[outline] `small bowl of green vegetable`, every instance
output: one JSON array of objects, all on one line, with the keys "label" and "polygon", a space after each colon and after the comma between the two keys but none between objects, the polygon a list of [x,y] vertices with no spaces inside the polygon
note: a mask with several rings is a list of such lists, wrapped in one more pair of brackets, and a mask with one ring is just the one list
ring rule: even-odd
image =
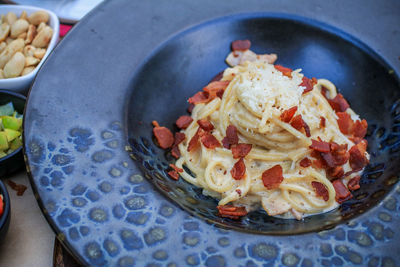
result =
[{"label": "small bowl of green vegetable", "polygon": [[22,168],[24,165],[22,150],[22,131],[23,113],[26,99],[23,95],[6,90],[0,90],[0,177],[3,177],[12,173]]}]

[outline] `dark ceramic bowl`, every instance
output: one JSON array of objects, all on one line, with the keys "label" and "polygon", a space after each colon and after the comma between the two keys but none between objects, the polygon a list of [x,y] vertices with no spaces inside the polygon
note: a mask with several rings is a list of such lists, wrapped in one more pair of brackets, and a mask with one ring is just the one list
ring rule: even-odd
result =
[{"label": "dark ceramic bowl", "polygon": [[[400,152],[399,122],[400,118],[400,96],[399,83],[396,77],[384,61],[378,57],[376,53],[358,41],[338,30],[325,25],[305,20],[293,20],[280,17],[267,17],[254,15],[239,17],[227,17],[198,26],[173,37],[154,51],[136,74],[128,107],[128,136],[138,165],[161,192],[187,211],[212,223],[242,231],[266,234],[293,234],[318,231],[331,228],[363,213],[380,203],[396,182],[400,167],[398,160]],[[258,53],[278,53],[277,63],[294,69],[301,68],[307,77],[327,78],[333,82],[350,103],[353,109],[369,122],[367,138],[369,145],[368,151],[371,155],[370,165],[363,172],[360,189],[354,192],[354,198],[331,212],[307,217],[304,221],[286,220],[268,216],[264,211],[254,211],[239,221],[218,217],[216,212],[217,200],[202,195],[202,190],[182,180],[175,182],[166,175],[167,165],[174,161],[170,154],[156,147],[152,139],[152,128],[151,121],[156,120],[162,125],[173,129],[176,118],[186,113],[188,97],[199,91],[218,73],[228,66],[223,62],[230,49],[231,41],[239,39],[248,39],[252,41],[252,50]]]},{"label": "dark ceramic bowl", "polygon": [[[16,150],[8,155],[4,157],[0,158],[0,178],[11,174],[19,170],[24,166],[24,162],[22,150],[22,146]],[[6,90],[0,90],[0,105],[3,105],[12,102],[15,109],[18,113],[23,114],[26,100],[26,97],[18,93],[13,92]]]},{"label": "dark ceramic bowl", "polygon": [[0,217],[0,243],[2,242],[5,237],[9,227],[11,214],[11,208],[9,195],[6,187],[2,180],[0,180],[0,192],[3,196],[3,202],[4,204],[3,209],[3,213]]}]

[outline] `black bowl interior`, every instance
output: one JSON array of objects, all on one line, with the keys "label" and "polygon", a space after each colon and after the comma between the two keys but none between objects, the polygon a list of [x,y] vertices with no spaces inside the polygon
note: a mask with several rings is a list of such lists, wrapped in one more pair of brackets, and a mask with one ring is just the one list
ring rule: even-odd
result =
[{"label": "black bowl interior", "polygon": [[[12,153],[0,159],[0,178],[11,174],[15,172],[25,165],[24,164],[22,150],[22,146]],[[3,105],[12,102],[15,109],[18,113],[23,114],[26,100],[25,96],[20,94],[5,90],[0,90],[0,105]]]},{"label": "black bowl interior", "polygon": [[[173,37],[156,49],[135,75],[131,95],[127,101],[126,110],[127,136],[133,150],[133,157],[148,179],[171,200],[189,212],[212,223],[239,230],[267,234],[294,234],[327,229],[365,212],[378,204],[391,189],[397,178],[400,168],[398,163],[400,152],[400,98],[399,81],[384,61],[379,58],[372,50],[353,38],[338,30],[311,20],[273,15],[242,15],[214,20],[187,30]],[[286,220],[270,217],[263,211],[252,212],[240,221],[234,221],[217,217],[216,210],[217,200],[201,195],[201,190],[181,179],[177,183],[166,175],[168,164],[174,162],[170,154],[156,147],[152,139],[152,128],[151,121],[156,120],[162,125],[175,130],[174,123],[179,116],[186,113],[187,99],[207,84],[214,75],[227,67],[224,60],[230,50],[231,41],[239,39],[248,39],[252,41],[252,50],[258,53],[278,53],[277,63],[292,68],[302,68],[305,75],[309,77],[326,78],[335,83],[339,90],[350,103],[353,109],[369,122],[367,137],[371,156],[370,164],[363,173],[360,189],[354,192],[354,198],[344,204],[338,209],[328,213],[307,217],[304,221]]]},{"label": "black bowl interior", "polygon": [[0,217],[0,241],[1,243],[4,238],[8,230],[10,221],[10,213],[11,215],[10,206],[11,208],[9,195],[8,193],[5,185],[0,179],[0,192],[3,196],[3,202],[4,204],[3,209],[3,213]]}]

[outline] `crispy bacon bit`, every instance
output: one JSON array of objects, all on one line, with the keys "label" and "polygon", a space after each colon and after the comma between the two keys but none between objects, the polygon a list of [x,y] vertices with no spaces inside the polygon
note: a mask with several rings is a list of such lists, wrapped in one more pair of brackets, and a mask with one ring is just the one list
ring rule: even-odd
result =
[{"label": "crispy bacon bit", "polygon": [[224,70],[218,73],[218,74],[214,76],[210,82],[210,83],[215,81],[219,81],[221,80],[223,76]]},{"label": "crispy bacon bit", "polygon": [[348,147],[347,144],[344,144],[340,145],[334,142],[330,142],[330,147],[332,155],[334,160],[334,164],[337,166],[345,164],[348,161],[349,157],[350,156],[348,151],[347,150]]},{"label": "crispy bacon bit", "polygon": [[329,199],[329,193],[325,185],[321,183],[316,181],[312,181],[312,186],[315,190],[317,196],[322,197],[324,201],[328,201]]},{"label": "crispy bacon bit", "polygon": [[221,89],[217,91],[216,96],[220,98],[221,100],[223,97],[223,93],[224,95],[225,90]]},{"label": "crispy bacon bit", "polygon": [[353,128],[353,125],[354,123],[349,114],[345,112],[337,112],[336,115],[338,116],[338,120],[337,120],[340,131],[344,134],[350,134]]},{"label": "crispy bacon bit", "polygon": [[179,173],[182,173],[183,171],[183,169],[178,167],[177,166],[173,164],[169,164],[170,167],[174,170]]},{"label": "crispy bacon bit", "polygon": [[199,127],[198,129],[189,142],[188,146],[187,151],[190,152],[197,149],[199,146],[199,142],[200,136],[203,132],[203,130]]},{"label": "crispy bacon bit", "polygon": [[301,115],[300,114],[296,116],[291,120],[291,122],[290,123],[292,127],[296,129],[297,130],[301,130],[304,126],[304,122]]},{"label": "crispy bacon bit", "polygon": [[185,140],[186,137],[184,133],[178,132],[176,132],[175,135],[175,140],[173,145],[171,151],[172,156],[176,158],[177,160],[181,155],[181,154],[179,150],[178,145]]},{"label": "crispy bacon bit", "polygon": [[317,168],[321,169],[325,169],[327,167],[325,161],[321,158],[323,157],[319,158],[318,158],[312,162],[313,166],[315,166]]},{"label": "crispy bacon bit", "polygon": [[311,81],[313,86],[317,84],[318,82],[318,80],[314,77],[312,77]]},{"label": "crispy bacon bit", "polygon": [[311,134],[310,129],[307,123],[303,120],[303,126],[307,137],[311,137]]},{"label": "crispy bacon bit", "polygon": [[159,126],[158,122],[154,121],[153,120],[153,125],[155,125],[155,127],[153,129],[153,133],[158,143],[161,148],[166,149],[172,146],[174,142],[174,137],[172,133],[168,128]]},{"label": "crispy bacon bit", "polygon": [[190,103],[187,109],[187,112],[191,114],[193,110],[193,108],[196,106],[194,104]]},{"label": "crispy bacon bit", "polygon": [[353,196],[340,179],[337,179],[332,182],[334,188],[336,193],[335,200],[340,204],[352,198]]},{"label": "crispy bacon bit", "polygon": [[267,170],[262,173],[262,180],[265,187],[269,190],[278,188],[281,183],[283,180],[283,172],[282,167],[278,164]]},{"label": "crispy bacon bit", "polygon": [[181,116],[177,119],[177,120],[175,124],[176,124],[178,128],[182,129],[186,129],[190,124],[193,120],[192,117],[185,115]]},{"label": "crispy bacon bit", "polygon": [[13,190],[17,192],[17,196],[22,196],[26,190],[27,188],[28,187],[22,184],[18,184],[14,182],[11,180],[7,180],[7,183]]},{"label": "crispy bacon bit", "polygon": [[230,172],[231,172],[232,178],[234,178],[236,180],[240,180],[243,178],[244,178],[246,171],[246,167],[243,158],[240,158],[234,165]]},{"label": "crispy bacon bit", "polygon": [[363,139],[365,136],[367,131],[368,125],[367,121],[364,118],[361,122],[360,120],[355,121],[353,129],[353,135],[354,137]]},{"label": "crispy bacon bit", "polygon": [[349,181],[347,185],[348,189],[352,191],[356,190],[360,188],[359,182],[361,178],[360,176],[356,176],[349,180]]},{"label": "crispy bacon bit", "polygon": [[203,130],[209,132],[207,131],[211,131],[215,128],[214,127],[212,123],[205,119],[200,119],[202,120],[198,120],[197,122],[200,128],[203,129]]},{"label": "crispy bacon bit", "polygon": [[188,99],[188,102],[191,104],[207,103],[209,100],[209,93],[203,91],[199,91],[201,92],[198,92],[193,96]]},{"label": "crispy bacon bit", "polygon": [[212,82],[202,89],[206,92],[208,93],[208,101],[210,101],[217,97],[223,98],[222,97],[222,96],[227,86],[229,85],[230,81],[216,81]]},{"label": "crispy bacon bit", "polygon": [[152,123],[153,126],[156,127],[160,127],[159,123],[157,121],[153,120]]},{"label": "crispy bacon bit", "polygon": [[247,215],[247,212],[245,207],[237,207],[230,205],[221,205],[217,206],[217,208],[219,213],[217,214],[222,217],[226,217],[232,219],[236,219],[234,220],[240,219],[240,217]]},{"label": "crispy bacon bit", "polygon": [[250,152],[252,148],[252,144],[238,144],[236,145],[232,145],[231,149],[233,156],[234,159],[243,158]]},{"label": "crispy bacon bit", "polygon": [[326,121],[325,117],[321,116],[320,117],[320,128],[325,128],[326,126]]},{"label": "crispy bacon bit", "polygon": [[286,122],[284,123],[289,123],[291,119],[292,119],[298,108],[296,107],[298,106],[293,106],[295,107],[292,107],[287,110],[283,111],[283,112],[280,116],[281,121]]},{"label": "crispy bacon bit", "polygon": [[179,173],[177,171],[173,170],[172,170],[168,172],[168,174],[171,178],[175,180],[179,180]]},{"label": "crispy bacon bit", "polygon": [[221,147],[221,145],[219,141],[210,133],[209,132],[205,132],[201,137],[201,141],[204,146],[208,149],[215,149],[217,147]]},{"label": "crispy bacon bit", "polygon": [[300,164],[300,166],[305,168],[311,166],[311,161],[310,159],[306,157],[307,158],[302,159],[299,164]]},{"label": "crispy bacon bit", "polygon": [[333,178],[342,178],[344,176],[344,172],[343,167],[339,166],[335,166],[337,167],[330,168],[329,167],[326,171],[329,176]]},{"label": "crispy bacon bit", "polygon": [[229,125],[226,130],[226,136],[222,141],[224,147],[228,149],[230,149],[231,145],[239,144],[238,143],[239,139],[238,136],[237,129],[235,126],[231,125]]},{"label": "crispy bacon bit", "polygon": [[311,144],[310,148],[317,151],[326,153],[330,152],[330,147],[329,143],[319,140],[321,141],[319,141],[312,139],[312,146]]},{"label": "crispy bacon bit", "polygon": [[236,189],[235,191],[237,192],[240,197],[242,193],[242,191],[240,189]]},{"label": "crispy bacon bit", "polygon": [[281,72],[282,72],[283,75],[288,77],[291,78],[292,78],[292,69],[284,67],[280,65],[274,65],[275,69]]},{"label": "crispy bacon bit", "polygon": [[351,167],[353,171],[358,171],[368,164],[368,160],[365,154],[367,143],[365,139],[364,138],[361,142],[356,145],[352,146],[349,151],[350,155],[349,162]]},{"label": "crispy bacon bit", "polygon": [[324,99],[328,99],[327,94],[328,89],[323,86],[321,86],[321,94],[326,98]]},{"label": "crispy bacon bit", "polygon": [[245,51],[251,48],[251,42],[248,40],[235,40],[237,41],[233,41],[231,45],[232,47],[232,51]]},{"label": "crispy bacon bit", "polygon": [[333,109],[337,112],[343,112],[347,110],[348,107],[349,109],[349,105],[345,98],[344,98],[342,94],[341,95],[340,93],[336,95],[335,98],[331,99],[328,99],[328,101],[332,108]]},{"label": "crispy bacon bit", "polygon": [[300,85],[301,86],[305,87],[305,88],[302,94],[305,94],[313,90],[313,85],[314,87],[313,81],[308,78],[304,76],[303,75],[302,82]]}]

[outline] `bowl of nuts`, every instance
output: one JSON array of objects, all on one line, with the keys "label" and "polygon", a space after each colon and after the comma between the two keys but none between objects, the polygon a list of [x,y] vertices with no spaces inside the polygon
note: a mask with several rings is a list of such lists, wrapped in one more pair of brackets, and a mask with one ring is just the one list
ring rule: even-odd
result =
[{"label": "bowl of nuts", "polygon": [[15,5],[0,5],[0,89],[6,89],[21,93],[26,93],[38,71],[41,66],[58,41],[59,29],[59,21],[56,15],[51,11],[29,6]]}]

